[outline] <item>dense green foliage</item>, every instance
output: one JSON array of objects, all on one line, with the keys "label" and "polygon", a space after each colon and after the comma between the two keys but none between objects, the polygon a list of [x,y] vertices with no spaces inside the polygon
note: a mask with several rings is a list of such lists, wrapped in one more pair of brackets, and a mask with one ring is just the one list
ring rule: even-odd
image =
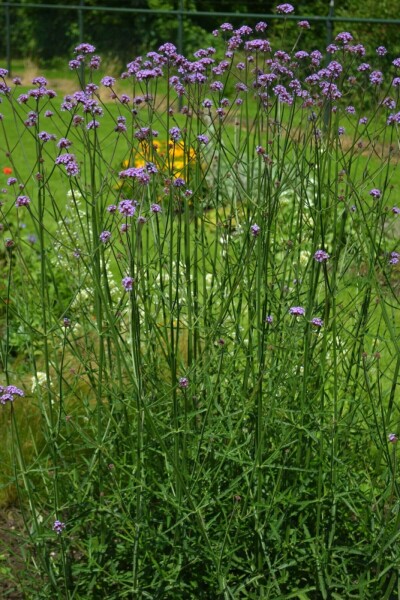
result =
[{"label": "dense green foliage", "polygon": [[[84,5],[94,9],[81,11],[84,38],[95,44],[99,51],[124,63],[137,54],[155,48],[167,38],[176,44],[178,36],[178,20],[176,15],[159,15],[156,11],[180,9],[213,12],[217,11],[237,13],[237,17],[224,18],[220,16],[192,16],[183,18],[183,52],[189,52],[198,47],[207,37],[211,42],[212,36],[208,33],[225,20],[255,25],[256,19],[244,16],[249,13],[266,14],[275,14],[274,3],[270,0],[254,0],[250,2],[223,0],[217,3],[207,0],[154,0],[125,0],[123,8],[154,10],[154,14],[138,13],[104,12],[96,9],[103,7],[121,8],[120,0],[85,0]],[[53,58],[67,56],[79,39],[79,16],[77,10],[40,8],[40,4],[61,4],[54,0],[36,0],[37,8],[23,7],[25,0],[21,0],[19,9],[11,9],[11,45],[14,58],[30,56],[43,62]],[[372,0],[336,0],[334,9],[337,16],[397,19],[398,15],[396,3],[387,1],[377,3]],[[393,49],[398,46],[398,39],[396,25],[375,25],[367,28],[363,25],[351,24],[350,30],[358,34],[363,34],[363,43],[373,48],[377,45],[383,44]],[[326,0],[303,0],[296,4],[296,15],[328,16],[329,4]],[[314,22],[313,27],[313,47],[321,47],[327,42],[326,22]],[[273,37],[278,35],[283,23],[269,20],[269,35]],[[347,29],[346,24],[337,24],[336,30]],[[80,5],[78,0],[70,4]]]}]

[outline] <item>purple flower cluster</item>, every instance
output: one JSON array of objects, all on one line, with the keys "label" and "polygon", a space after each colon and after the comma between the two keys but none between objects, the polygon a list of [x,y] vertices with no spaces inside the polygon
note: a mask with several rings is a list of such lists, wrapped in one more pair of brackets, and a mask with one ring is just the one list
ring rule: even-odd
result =
[{"label": "purple flower cluster", "polygon": [[84,114],[92,117],[91,121],[92,123],[88,129],[90,129],[98,127],[98,122],[95,118],[103,115],[103,109],[95,98],[92,97],[94,89],[98,86],[88,85],[85,91],[81,90],[74,93],[74,94],[65,96],[61,105],[61,110],[73,113],[73,125],[76,127],[84,122],[84,118],[76,112],[81,109]]},{"label": "purple flower cluster", "polygon": [[209,142],[209,137],[207,135],[203,134],[199,134],[197,137],[198,142],[202,144],[207,145]]},{"label": "purple flower cluster", "polygon": [[55,521],[52,528],[55,533],[57,533],[57,535],[61,535],[64,530],[66,526],[66,524],[58,520],[55,520]]},{"label": "purple flower cluster", "polygon": [[126,118],[123,116],[118,116],[117,119],[117,124],[114,130],[119,133],[122,133],[127,131],[126,122]]},{"label": "purple flower cluster", "polygon": [[31,201],[29,197],[24,195],[20,195],[22,196],[18,196],[16,200],[15,205],[17,207],[29,206],[29,205]]},{"label": "purple flower cluster", "polygon": [[185,377],[181,377],[179,380],[178,385],[179,383],[179,387],[184,389],[188,388],[189,384],[189,382],[188,378]]},{"label": "purple flower cluster", "polygon": [[34,111],[30,111],[27,116],[27,118],[24,122],[24,125],[27,127],[34,127],[37,123],[38,118],[38,114]]},{"label": "purple flower cluster", "polygon": [[54,134],[50,134],[44,131],[43,131],[38,134],[38,138],[44,143],[51,141],[56,139],[56,136]]},{"label": "purple flower cluster", "polygon": [[[237,70],[244,70],[247,64],[254,61],[254,52],[268,54],[272,52],[270,41],[263,39],[243,40],[243,38],[252,34],[252,29],[246,25],[236,29],[229,23],[225,23],[220,26],[220,31],[229,35],[225,59],[218,62],[214,56],[215,48],[203,48],[194,53],[196,60],[192,61],[179,54],[175,46],[169,43],[164,44],[155,52],[150,52],[144,57],[138,57],[127,65],[127,70],[121,78],[133,77],[137,80],[146,82],[162,75],[162,66],[169,64],[169,84],[179,96],[187,94],[189,85],[208,84],[211,92],[224,92],[225,85],[221,78],[232,66],[232,60],[235,50],[242,49],[247,53],[246,62],[241,60],[236,64]],[[303,98],[303,108],[316,105],[325,99],[336,100],[342,99],[342,91],[335,82],[343,75],[343,65],[337,60],[332,61],[324,68],[319,69],[324,54],[317,50],[311,52],[297,51],[294,58],[303,61],[308,74],[297,79],[294,74],[294,70],[298,65],[288,53],[278,50],[254,71],[255,76],[254,89],[267,88],[274,81],[274,93],[280,103],[292,104],[295,96]],[[360,44],[354,44],[353,37],[350,33],[345,31],[337,34],[334,44],[330,44],[327,51],[333,54],[340,52],[363,57],[366,49]],[[290,16],[295,10],[291,4],[285,3],[277,6],[277,13]],[[379,85],[384,81],[381,71],[372,71],[369,76],[371,85]],[[235,86],[237,91],[246,93],[250,87],[239,80]],[[149,135],[149,128],[141,128],[146,131],[139,131],[134,135],[139,139],[146,139]],[[180,139],[179,128],[175,127],[169,132],[174,142]],[[104,77],[101,82],[107,87],[112,87],[116,81],[111,77]],[[265,32],[267,25],[261,21],[255,28],[257,34]],[[268,91],[261,90],[258,95],[263,103],[268,102]],[[362,63],[354,68],[360,72],[370,70],[370,65]],[[221,118],[225,117],[224,105],[217,107],[217,115]],[[298,26],[303,29],[309,29],[308,21],[299,21]],[[211,108],[213,101],[206,99],[202,105],[206,108]],[[353,84],[358,80],[352,76],[347,80]],[[309,88],[319,86],[319,94]],[[235,103],[240,104],[244,99],[236,97]],[[400,65],[400,59],[395,59],[394,66]],[[348,114],[353,114],[349,106]],[[117,130],[124,130],[121,125]],[[123,102],[122,96],[118,99]],[[144,97],[141,102],[147,101]]]},{"label": "purple flower cluster", "polygon": [[260,21],[255,26],[255,31],[258,32],[264,32],[267,28],[267,23]]},{"label": "purple flower cluster", "polygon": [[181,139],[182,135],[180,130],[179,127],[174,127],[170,129],[169,132],[170,137],[173,142],[177,142]]},{"label": "purple flower cluster", "polygon": [[267,40],[256,39],[254,40],[250,40],[245,42],[244,47],[245,51],[263,52],[266,53],[271,52],[271,45],[269,41]]},{"label": "purple flower cluster", "polygon": [[335,41],[338,42],[339,42],[345,45],[353,41],[353,36],[348,32],[341,32],[335,37]]},{"label": "purple flower cluster", "polygon": [[185,187],[186,184],[184,179],[180,177],[178,177],[174,179],[173,182],[174,187],[180,188]]},{"label": "purple flower cluster", "polygon": [[[47,88],[47,81],[45,77],[40,76],[33,79],[32,82],[33,85],[37,86],[18,96],[16,101],[20,104],[27,104],[31,98],[37,103],[39,101],[44,98],[51,99],[56,98],[56,91]],[[6,93],[10,88],[4,89],[0,83],[0,91]],[[15,84],[16,85],[20,85],[20,82]],[[27,121],[29,122],[29,118]],[[30,124],[27,126],[31,126]]]},{"label": "purple flower cluster", "polygon": [[122,279],[122,285],[126,292],[131,292],[133,288],[134,279],[132,278],[133,277],[127,276]]},{"label": "purple flower cluster", "polygon": [[25,395],[22,390],[13,385],[4,386],[0,385],[0,404],[4,405],[8,402],[14,402],[15,396],[22,397]]},{"label": "purple flower cluster", "polygon": [[74,52],[79,55],[80,54],[84,55],[94,53],[96,49],[94,46],[88,43],[80,43],[79,45],[75,47]]},{"label": "purple flower cluster", "polygon": [[290,14],[294,12],[294,8],[291,4],[287,3],[283,3],[285,4],[278,5],[276,8],[277,13],[282,14]]},{"label": "purple flower cluster", "polygon": [[70,177],[79,175],[79,166],[77,162],[74,154],[66,153],[58,156],[55,161],[55,164],[60,165],[64,165],[67,173]]},{"label": "purple flower cluster", "polygon": [[128,199],[123,199],[125,200],[120,201],[118,205],[118,211],[123,215],[127,217],[131,217],[135,214],[137,203],[136,201]]},{"label": "purple flower cluster", "polygon": [[108,242],[110,240],[111,236],[111,232],[107,230],[103,230],[99,236],[100,241],[104,244]]},{"label": "purple flower cluster", "polygon": [[318,262],[323,263],[321,262],[326,262],[330,257],[330,255],[325,251],[321,249],[320,249],[316,251],[314,255],[314,259]]},{"label": "purple flower cluster", "polygon": [[380,190],[376,188],[370,190],[369,195],[373,197],[375,199],[380,199],[382,195],[382,194],[381,190]]},{"label": "purple flower cluster", "polygon": [[320,328],[322,327],[324,323],[322,319],[318,317],[315,317],[311,319],[311,324],[315,326],[316,327]]},{"label": "purple flower cluster", "polygon": [[97,129],[100,125],[99,121],[93,119],[87,123],[86,128],[88,130]]},{"label": "purple flower cluster", "polygon": [[371,73],[369,77],[371,84],[376,85],[381,85],[383,82],[383,76],[382,72],[376,70]]},{"label": "purple flower cluster", "polygon": [[391,125],[400,124],[400,112],[396,112],[398,113],[394,113],[390,114],[386,121],[387,125]]},{"label": "purple flower cluster", "polygon": [[142,185],[148,185],[150,181],[150,177],[149,173],[145,167],[131,167],[119,172],[119,177],[122,179],[130,178],[137,181]]},{"label": "purple flower cluster", "polygon": [[296,307],[291,307],[289,310],[289,314],[293,315],[294,316],[304,316],[305,314],[305,310],[304,308],[299,306],[294,306]]},{"label": "purple flower cluster", "polygon": [[150,127],[143,127],[141,128],[135,132],[134,137],[140,141],[149,140],[152,138],[154,138],[158,137],[159,133],[157,130],[151,130]]},{"label": "purple flower cluster", "polygon": [[66,138],[62,137],[63,138],[60,138],[57,144],[57,147],[60,149],[65,149],[71,146],[72,144],[72,142]]},{"label": "purple flower cluster", "polygon": [[101,84],[106,87],[110,87],[110,88],[114,86],[116,81],[114,77],[108,76],[106,76],[101,79]]},{"label": "purple flower cluster", "polygon": [[301,29],[307,30],[310,29],[310,25],[309,21],[305,20],[304,20],[297,22],[297,26]]}]

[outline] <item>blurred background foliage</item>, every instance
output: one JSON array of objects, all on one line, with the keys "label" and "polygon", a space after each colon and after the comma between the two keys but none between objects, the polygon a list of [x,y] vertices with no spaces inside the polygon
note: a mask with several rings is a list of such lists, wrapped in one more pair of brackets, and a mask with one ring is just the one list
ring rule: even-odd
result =
[{"label": "blurred background foliage", "polygon": [[[101,7],[122,8],[119,0],[65,0],[63,4],[55,0],[36,0],[37,7],[30,7],[28,0],[20,0],[18,8],[10,8],[11,51],[14,58],[30,58],[45,65],[57,58],[70,56],[74,47],[80,40],[80,27],[78,11],[67,7],[84,3],[85,7],[93,7],[93,10],[82,10],[83,40],[94,44],[100,54],[122,65],[137,55],[155,49],[166,40],[177,44],[179,27],[177,14],[168,16],[156,11],[185,9],[192,11],[225,12],[238,13],[237,17],[227,17],[207,15],[185,16],[183,20],[183,53],[189,53],[204,45],[216,44],[216,40],[210,33],[224,21],[229,21],[238,26],[243,24],[254,25],[259,19],[245,16],[251,13],[273,14],[279,1],[273,0],[253,0],[246,2],[235,0],[185,0],[125,0],[123,8],[154,10],[155,14],[101,11]],[[398,25],[354,23],[349,24],[343,23],[334,23],[334,31],[350,30],[371,52],[379,45],[387,46],[391,55],[400,49],[399,39],[397,33]],[[364,18],[398,19],[398,5],[390,0],[382,0],[378,3],[374,0],[334,0],[334,15]],[[294,3],[296,16],[328,16],[330,0],[303,0]],[[327,45],[327,26],[326,21],[312,23],[312,34],[303,37],[302,49],[317,48],[321,49]],[[267,19],[270,39],[279,38],[283,25],[282,21]],[[54,4],[55,8],[39,8],[41,4]]]}]

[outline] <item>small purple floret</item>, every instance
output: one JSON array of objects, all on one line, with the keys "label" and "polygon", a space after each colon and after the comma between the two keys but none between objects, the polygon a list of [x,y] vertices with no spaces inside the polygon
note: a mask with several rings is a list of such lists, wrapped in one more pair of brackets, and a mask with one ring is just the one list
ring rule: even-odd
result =
[{"label": "small purple floret", "polygon": [[132,217],[135,213],[136,209],[136,204],[135,202],[131,200],[125,199],[120,202],[118,206],[118,211],[123,215],[128,217]]},{"label": "small purple floret", "polygon": [[209,143],[209,139],[207,135],[203,134],[199,134],[197,137],[197,139],[199,142],[200,143],[206,145]]},{"label": "small purple floret", "polygon": [[134,280],[132,277],[128,276],[122,279],[122,285],[127,292],[128,292],[132,291],[133,287]]},{"label": "small purple floret", "polygon": [[99,237],[100,241],[105,244],[106,243],[110,240],[111,236],[111,232],[107,230],[103,231],[102,231]]},{"label": "small purple floret", "polygon": [[314,317],[313,319],[312,317],[311,324],[312,324],[317,327],[322,327],[324,322],[323,321],[322,319],[318,317]]},{"label": "small purple floret", "polygon": [[181,377],[179,380],[179,387],[182,388],[188,388],[189,384],[189,382],[188,378],[184,377]]},{"label": "small purple floret", "polygon": [[96,49],[94,46],[88,43],[82,43],[77,46],[76,45],[75,50],[74,50],[76,54],[85,54],[94,53]]},{"label": "small purple floret", "polygon": [[287,3],[283,3],[285,4],[278,5],[276,8],[277,13],[282,14],[290,14],[294,12],[294,8],[291,4]]},{"label": "small purple floret", "polygon": [[376,199],[380,199],[382,194],[381,191],[381,190],[375,188],[370,190],[369,195]]},{"label": "small purple floret", "polygon": [[316,251],[314,255],[314,259],[318,262],[323,263],[321,262],[326,262],[330,257],[330,255],[325,251],[321,249],[320,249]]},{"label": "small purple floret", "polygon": [[169,130],[169,134],[173,142],[178,142],[181,137],[182,137],[180,129],[178,127],[174,127]]},{"label": "small purple floret", "polygon": [[302,20],[297,23],[297,26],[302,29],[306,30],[310,29],[310,23],[306,20]]},{"label": "small purple floret", "polygon": [[57,535],[60,535],[62,533],[66,526],[65,523],[62,522],[58,520],[56,520],[53,525],[53,531],[57,533]]},{"label": "small purple floret", "polygon": [[18,207],[27,206],[29,205],[31,201],[29,197],[27,196],[20,196],[16,199],[15,206]]}]

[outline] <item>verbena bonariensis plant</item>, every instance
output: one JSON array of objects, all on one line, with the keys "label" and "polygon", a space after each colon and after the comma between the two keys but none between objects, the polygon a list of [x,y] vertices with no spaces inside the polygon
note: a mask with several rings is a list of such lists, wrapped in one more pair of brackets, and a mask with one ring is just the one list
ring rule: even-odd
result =
[{"label": "verbena bonariensis plant", "polygon": [[[180,56],[171,42],[130,62],[120,79],[98,75],[100,60],[91,44],[80,44],[70,65],[77,75],[80,89],[59,101],[43,76],[35,78],[31,89],[10,88],[5,69],[1,70],[4,116],[1,121],[8,176],[2,207],[2,388],[3,435],[12,441],[15,468],[10,474],[26,524],[25,554],[36,575],[28,583],[22,576],[18,585],[34,598],[392,598],[399,592],[398,569],[399,491],[396,472],[396,447],[399,416],[395,400],[399,370],[397,214],[398,97],[400,58],[393,57],[393,73],[378,70],[382,47],[370,60],[348,32],[339,33],[325,53],[298,49],[309,23],[299,22],[299,39],[293,49],[272,48],[263,24],[235,29],[226,22],[214,33],[227,44],[222,58],[211,47],[201,49],[190,59]],[[288,14],[294,9],[286,3],[277,9]]]}]

